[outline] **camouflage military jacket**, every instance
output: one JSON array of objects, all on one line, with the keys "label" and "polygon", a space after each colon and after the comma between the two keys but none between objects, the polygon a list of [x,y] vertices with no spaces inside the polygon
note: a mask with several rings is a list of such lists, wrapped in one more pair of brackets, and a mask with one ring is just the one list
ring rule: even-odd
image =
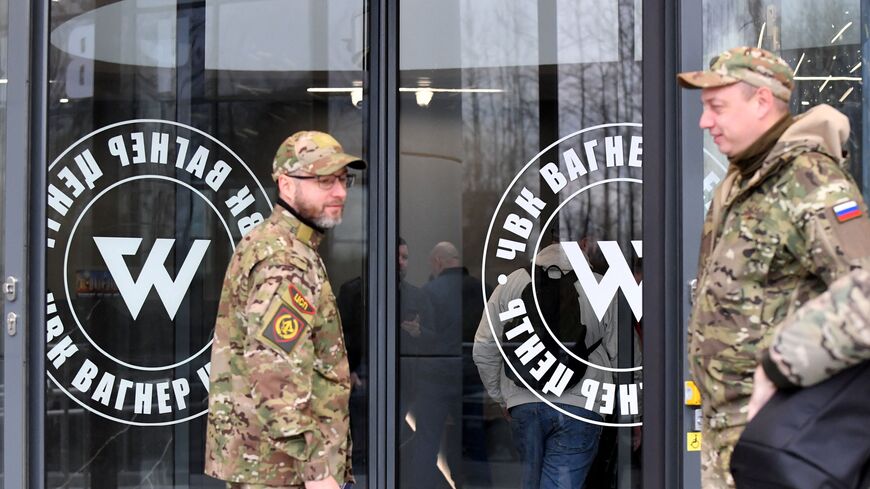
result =
[{"label": "camouflage military jacket", "polygon": [[[701,391],[703,412],[702,483],[705,488],[734,487],[728,472],[731,451],[746,421],[746,413],[758,354],[768,346],[775,326],[804,303],[826,290],[828,284],[864,263],[870,253],[870,223],[866,215],[867,210],[856,185],[841,166],[842,145],[848,137],[848,119],[829,106],[819,106],[800,117],[783,134],[757,171],[745,181],[733,168],[717,189],[704,226],[699,265],[699,275],[689,327],[689,356],[691,372]],[[863,215],[843,220],[837,217],[835,209],[853,203]]]},{"label": "camouflage military jacket", "polygon": [[769,351],[763,353],[761,361],[769,378],[780,388],[812,385],[822,381],[842,370],[870,359],[870,265],[865,269],[858,269],[834,282],[826,292],[809,302],[778,326]]},{"label": "camouflage military jacket", "polygon": [[334,296],[322,262],[315,249],[323,237],[282,207],[276,207],[269,219],[250,232],[237,247],[225,276],[212,348],[205,473],[214,477],[232,482],[285,487],[304,487],[304,482],[333,476],[340,484],[351,479],[348,401],[350,381],[345,345]]}]

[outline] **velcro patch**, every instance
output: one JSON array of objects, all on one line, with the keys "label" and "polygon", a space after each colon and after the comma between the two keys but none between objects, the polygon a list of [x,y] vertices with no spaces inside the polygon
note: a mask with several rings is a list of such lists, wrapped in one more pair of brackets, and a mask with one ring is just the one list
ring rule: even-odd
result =
[{"label": "velcro patch", "polygon": [[315,311],[314,307],[303,294],[301,294],[295,286],[291,284],[289,287],[290,300],[290,304],[294,307],[301,313],[307,315],[314,315]]},{"label": "velcro patch", "polygon": [[839,203],[833,206],[833,211],[838,221],[842,223],[861,216],[863,214],[859,206],[855,200],[851,200]]},{"label": "velcro patch", "polygon": [[286,353],[290,353],[303,335],[307,323],[286,304],[282,304],[261,331],[260,337]]}]

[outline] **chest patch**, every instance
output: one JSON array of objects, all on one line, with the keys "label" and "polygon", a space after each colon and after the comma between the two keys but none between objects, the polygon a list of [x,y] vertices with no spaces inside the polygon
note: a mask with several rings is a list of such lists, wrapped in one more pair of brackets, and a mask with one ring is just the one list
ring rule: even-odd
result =
[{"label": "chest patch", "polygon": [[833,206],[833,210],[838,222],[845,222],[855,218],[860,217],[863,213],[855,200],[851,200],[840,203]]}]

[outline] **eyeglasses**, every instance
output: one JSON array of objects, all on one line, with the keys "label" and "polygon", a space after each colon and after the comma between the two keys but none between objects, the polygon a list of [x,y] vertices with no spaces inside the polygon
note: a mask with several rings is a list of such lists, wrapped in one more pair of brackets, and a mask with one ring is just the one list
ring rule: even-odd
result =
[{"label": "eyeglasses", "polygon": [[346,173],[341,175],[304,176],[298,175],[287,175],[288,177],[303,180],[316,180],[320,189],[325,190],[331,189],[337,181],[346,188],[351,188],[355,181],[355,175]]}]

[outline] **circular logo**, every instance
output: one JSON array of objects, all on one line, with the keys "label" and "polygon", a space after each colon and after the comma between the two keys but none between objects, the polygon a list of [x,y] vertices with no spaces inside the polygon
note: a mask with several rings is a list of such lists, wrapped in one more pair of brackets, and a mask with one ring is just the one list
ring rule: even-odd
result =
[{"label": "circular logo", "polygon": [[[483,282],[500,284],[491,298],[483,297],[490,302],[486,314],[492,337],[504,364],[505,380],[533,393],[542,402],[570,417],[605,426],[640,426],[640,394],[642,390],[640,347],[642,332],[642,132],[640,123],[610,123],[583,129],[550,144],[522,167],[502,196],[490,222],[483,253]],[[564,405],[582,408],[579,412]]]},{"label": "circular logo", "polygon": [[276,320],[274,328],[278,341],[284,343],[294,341],[298,336],[301,329],[297,318],[290,314],[284,314]]},{"label": "circular logo", "polygon": [[67,148],[49,167],[47,238],[47,374],[60,390],[90,412],[112,421],[139,426],[179,424],[207,413],[210,348],[224,272],[237,242],[268,215],[273,204],[249,167],[227,146],[203,131],[172,121],[142,119],[119,122],[94,131]]}]

